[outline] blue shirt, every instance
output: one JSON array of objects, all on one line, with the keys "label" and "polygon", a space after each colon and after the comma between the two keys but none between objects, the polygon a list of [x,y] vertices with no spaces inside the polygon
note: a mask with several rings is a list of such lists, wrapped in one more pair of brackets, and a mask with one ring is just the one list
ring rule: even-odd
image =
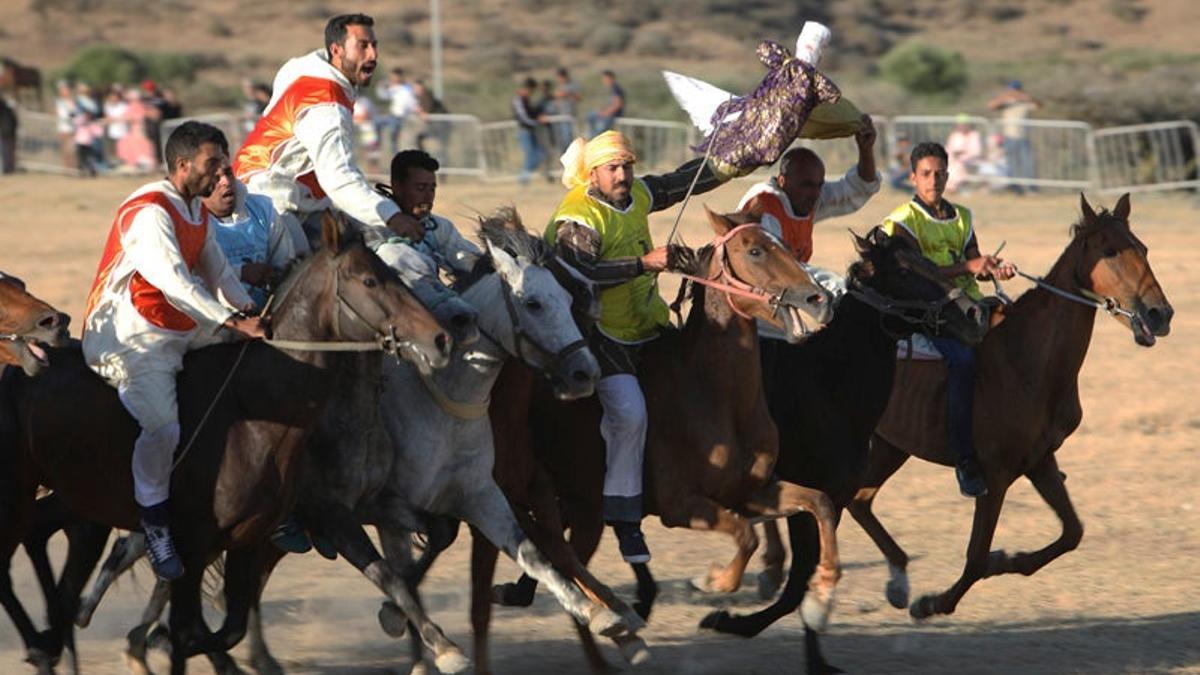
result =
[{"label": "blue shirt", "polygon": [[[251,194],[246,197],[244,213],[235,212],[231,223],[212,216],[211,221],[217,241],[232,266],[240,272],[240,268],[244,263],[267,262],[272,214],[272,204],[269,198],[263,195]],[[267,298],[265,290],[242,282],[245,289],[259,307],[264,305]]]}]

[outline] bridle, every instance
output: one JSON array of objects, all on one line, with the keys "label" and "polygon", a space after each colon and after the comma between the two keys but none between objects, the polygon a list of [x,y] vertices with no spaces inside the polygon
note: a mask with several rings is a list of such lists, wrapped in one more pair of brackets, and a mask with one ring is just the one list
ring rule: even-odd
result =
[{"label": "bridle", "polygon": [[884,316],[896,318],[908,324],[925,328],[932,334],[937,334],[941,326],[948,322],[942,316],[942,311],[946,306],[955,302],[965,294],[961,288],[955,287],[938,299],[930,301],[896,299],[888,297],[852,278],[847,293],[875,310]]},{"label": "bridle", "polygon": [[[583,338],[571,342],[556,351],[541,344],[524,326],[513,302],[511,286],[497,273],[501,286],[501,294],[513,328],[514,356],[529,364],[542,362],[541,371],[546,374],[554,371],[568,358],[574,353],[587,348],[587,341]],[[480,333],[502,349],[507,350],[499,339],[480,327]],[[527,349],[532,349],[538,360],[530,359],[526,352]]]},{"label": "bridle", "polygon": [[[266,339],[262,342],[280,349],[302,351],[331,352],[358,352],[381,351],[399,358],[399,350],[406,342],[399,339],[394,326],[389,326],[389,332],[385,333],[374,326],[345,298],[340,289],[340,272],[335,268],[333,273],[334,279],[333,295],[338,305],[332,316],[333,334],[341,336],[341,317],[344,313],[351,321],[377,335],[374,340],[353,341],[349,340],[321,341],[311,341],[276,339]],[[283,305],[302,277],[308,273],[306,268],[291,275],[292,279],[280,291],[269,298],[263,311],[263,316],[270,319],[272,306]],[[302,263],[307,267],[315,260],[315,256]]]},{"label": "bridle", "polygon": [[[733,301],[734,296],[748,298],[768,305],[774,314],[781,306],[786,305],[787,290],[774,294],[770,293],[765,289],[751,285],[737,278],[731,267],[726,250],[727,243],[737,234],[750,228],[761,228],[759,223],[746,223],[733,228],[712,242],[713,254],[715,261],[715,270],[707,277],[700,277],[688,274],[680,274],[685,280],[722,291],[732,311],[737,315],[748,320],[753,320],[752,316],[738,308]],[[680,296],[671,306],[677,313],[685,290],[686,284],[680,288]]]}]

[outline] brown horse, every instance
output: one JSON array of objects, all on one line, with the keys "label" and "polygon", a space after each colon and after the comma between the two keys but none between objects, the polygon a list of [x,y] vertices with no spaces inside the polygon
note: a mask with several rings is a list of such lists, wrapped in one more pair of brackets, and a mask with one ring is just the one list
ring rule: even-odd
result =
[{"label": "brown horse", "polygon": [[25,291],[25,283],[18,278],[0,272],[0,369],[5,365],[20,366],[28,376],[34,376],[49,363],[45,346],[63,346],[68,340],[69,317]]},{"label": "brown horse", "polygon": [[[739,555],[730,565],[739,575],[746,562],[740,555],[753,535],[752,523],[757,519],[782,517],[806,510],[821,524],[821,558],[805,610],[815,625],[823,624],[840,571],[830,502],[822,492],[771,478],[779,441],[762,392],[756,326],[748,315],[779,323],[778,310],[789,327],[795,330],[800,308],[825,321],[830,307],[829,298],[776,240],[756,226],[739,226],[728,217],[708,214],[720,244],[702,249],[698,278],[715,279],[725,270],[731,279],[775,295],[775,304],[728,293],[730,285],[712,290],[698,284],[693,287],[692,308],[683,330],[669,331],[646,347],[640,376],[650,416],[645,461],[646,513],[658,514],[665,526],[725,532],[740,542]],[[491,412],[497,447],[496,476],[530,536],[559,567],[612,607],[612,592],[587,575],[584,565],[596,548],[602,531],[601,496],[606,450],[599,432],[600,407],[595,399],[563,404],[519,373],[511,373],[496,384]],[[476,535],[472,559],[473,620],[478,656],[485,644],[496,552]],[[528,604],[537,583],[525,576],[518,585],[501,589],[497,599],[508,604]],[[647,566],[638,565],[640,614],[647,614],[654,590]],[[585,627],[577,626],[593,669],[605,665]],[[571,529],[570,547],[561,539],[564,519]]]},{"label": "brown horse", "polygon": [[[1168,333],[1172,311],[1147,260],[1147,247],[1131,232],[1129,195],[1123,195],[1112,212],[1097,212],[1081,197],[1082,219],[1072,228],[1073,238],[1038,288],[1033,288],[1004,310],[1002,321],[988,333],[978,350],[979,365],[974,424],[974,440],[988,488],[987,495],[976,498],[974,520],[963,574],[947,592],[919,597],[909,608],[914,619],[952,613],[967,590],[979,579],[1013,572],[1030,575],[1079,544],[1083,531],[1064,484],[1054,453],[1082,421],[1078,376],[1092,336],[1097,305],[1105,306],[1131,330],[1137,344],[1149,347]],[[890,402],[872,441],[866,480],[848,510],[886,556],[892,576],[887,587],[888,602],[901,609],[908,603],[908,582],[905,570],[908,558],[872,513],[871,505],[880,487],[911,455],[946,466],[954,464],[945,429],[945,368],[937,362],[901,361]],[[1040,550],[1013,554],[989,550],[1008,487],[1023,474],[1062,521],[1061,537]],[[1074,301],[1051,289],[1072,294]],[[1103,299],[1096,304],[1080,296]]]},{"label": "brown horse", "polygon": [[[426,369],[447,363],[451,340],[397,278],[361,241],[347,238],[344,226],[327,216],[322,233],[326,247],[297,265],[280,289],[278,307],[272,318],[275,346],[255,342],[217,345],[188,354],[178,387],[184,449],[178,458],[172,481],[172,525],[187,574],[171,586],[172,672],[184,672],[189,655],[230,649],[244,634],[248,608],[258,589],[258,562],[249,555],[293,506],[302,449],[331,392],[342,379],[363,374],[350,366],[381,357],[331,353],[326,342],[352,342],[351,349],[379,343]],[[37,378],[13,378],[4,389],[15,403],[20,421],[16,441],[0,447],[0,475],[17,476],[15,488],[2,496],[15,502],[0,512],[0,559],[3,565],[0,589],[11,583],[7,563],[27,528],[37,484],[51,486],[75,515],[108,527],[137,528],[128,458],[138,429],[112,389],[85,367],[78,348],[50,352],[56,366]],[[83,546],[72,545],[60,587],[59,610],[51,618],[73,617],[81,588],[102,551],[108,530],[102,528]],[[200,613],[200,588],[205,567],[223,550],[229,551],[226,567],[226,620],[218,634],[209,632]],[[37,653],[46,640],[18,622],[32,658],[46,671],[58,653]],[[425,617],[413,600],[403,607],[418,622]],[[58,647],[70,626],[56,625]]]}]

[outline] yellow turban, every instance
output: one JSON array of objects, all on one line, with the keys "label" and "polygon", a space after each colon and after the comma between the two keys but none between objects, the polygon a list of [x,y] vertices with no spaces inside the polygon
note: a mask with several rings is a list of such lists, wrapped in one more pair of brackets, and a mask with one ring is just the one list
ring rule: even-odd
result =
[{"label": "yellow turban", "polygon": [[619,132],[611,130],[603,133],[588,141],[580,137],[574,140],[560,159],[563,166],[562,183],[569,189],[589,183],[590,170],[617,160],[634,163],[637,159],[627,138]]}]

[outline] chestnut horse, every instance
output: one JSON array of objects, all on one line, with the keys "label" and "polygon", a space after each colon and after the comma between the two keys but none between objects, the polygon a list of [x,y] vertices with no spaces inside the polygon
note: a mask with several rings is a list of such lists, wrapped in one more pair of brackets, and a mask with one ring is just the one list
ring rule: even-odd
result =
[{"label": "chestnut horse", "polygon": [[[1064,484],[1054,453],[1082,421],[1078,376],[1091,339],[1097,306],[1107,309],[1132,331],[1135,343],[1147,347],[1169,332],[1172,310],[1147,260],[1147,247],[1131,232],[1129,195],[1123,195],[1112,210],[1098,213],[1081,196],[1082,218],[1072,229],[1072,239],[1044,279],[1003,311],[1003,321],[990,331],[979,348],[974,439],[989,493],[977,499],[965,567],[958,581],[946,592],[919,597],[909,608],[914,619],[953,613],[965,593],[979,579],[1007,573],[1030,575],[1079,544],[1083,531]],[[891,605],[902,609],[908,602],[907,557],[870,510],[879,489],[911,455],[946,466],[954,464],[946,442],[944,365],[934,362],[904,361],[898,371],[890,403],[873,439],[865,483],[848,509],[886,556],[891,574],[886,594]],[[989,550],[1008,487],[1020,476],[1026,476],[1063,523],[1060,537],[1040,550],[1013,554]]]},{"label": "chestnut horse", "polygon": [[[756,326],[751,316],[786,325],[790,333],[799,334],[800,309],[825,321],[831,302],[780,243],[754,224],[738,225],[728,217],[708,213],[718,241],[702,250],[691,310],[683,330],[670,330],[646,346],[639,376],[647,403],[649,423],[646,447],[644,505],[648,514],[658,514],[664,526],[721,531],[741,542],[754,537],[752,522],[808,511],[820,522],[821,558],[805,610],[815,625],[823,624],[840,571],[830,502],[822,492],[772,478],[779,440],[762,392]],[[601,492],[605,468],[605,445],[599,433],[600,406],[594,397],[574,404],[554,401],[550,392],[520,372],[508,372],[497,382],[490,411],[496,440],[496,476],[529,535],[554,563],[611,606],[618,605],[612,593],[583,570],[602,534]],[[472,617],[478,656],[485,648],[496,551],[475,535],[472,559]],[[499,590],[496,598],[506,604],[529,604],[537,583],[527,576]],[[641,616],[649,612],[655,585],[646,565],[637,565]],[[605,666],[585,626],[576,625],[593,669]],[[750,547],[743,544],[731,566],[739,575],[746,564],[740,552]],[[563,541],[564,518],[571,529],[571,545]],[[737,293],[737,288],[759,288],[758,295]],[[726,280],[710,290],[706,285],[720,278]]]},{"label": "chestnut horse", "polygon": [[[941,277],[938,268],[905,239],[887,236],[877,227],[864,239],[855,238],[860,261],[851,266],[847,278],[848,294],[841,299],[831,323],[801,344],[791,345],[769,340],[762,348],[775,350],[766,393],[771,413],[780,431],[780,450],[775,476],[824,491],[832,500],[838,516],[855,495],[864,478],[870,438],[889,400],[896,364],[897,340],[918,331],[954,336],[976,344],[986,332],[985,315],[976,304]],[[804,513],[787,519],[793,554],[787,587],[773,605],[751,615],[732,615],[724,610],[713,612],[702,621],[701,627],[751,638],[800,605],[805,593],[804,583],[817,563],[818,544],[814,522]],[[821,657],[816,631],[805,626],[807,667],[809,673],[838,672]],[[766,523],[769,538],[774,523]]]},{"label": "chestnut horse", "polygon": [[[348,374],[344,365],[362,355],[329,353],[336,348],[393,350],[426,369],[446,365],[451,340],[397,278],[361,241],[346,238],[345,226],[327,217],[322,228],[326,247],[297,265],[281,288],[273,320],[274,346],[255,342],[217,345],[190,353],[178,380],[183,444],[172,479],[172,517],[176,543],[187,574],[171,586],[172,672],[184,672],[188,656],[231,648],[245,631],[248,609],[258,587],[257,562],[246,558],[293,506],[301,450],[331,391]],[[19,419],[15,442],[0,446],[0,475],[15,476],[15,489],[3,496],[15,502],[0,514],[2,581],[8,584],[8,561],[28,526],[38,484],[51,487],[75,516],[99,524],[83,544],[72,540],[57,599],[58,611],[50,611],[57,650],[69,636],[70,624],[82,585],[102,552],[108,527],[137,528],[139,518],[133,501],[129,455],[138,429],[112,389],[85,366],[78,348],[50,351],[55,366],[37,378],[7,377],[3,394],[11,397]],[[205,567],[225,548],[229,551],[226,567],[226,620],[219,633],[209,632],[200,613],[200,589]],[[22,612],[11,611],[38,669],[49,672],[58,652],[41,653],[45,639],[18,621]],[[416,621],[425,618],[411,598],[405,607]]]},{"label": "chestnut horse", "polygon": [[0,369],[5,365],[20,366],[29,377],[35,375],[49,363],[45,346],[64,346],[69,338],[68,329],[69,317],[25,291],[25,283],[18,278],[0,272]]}]

